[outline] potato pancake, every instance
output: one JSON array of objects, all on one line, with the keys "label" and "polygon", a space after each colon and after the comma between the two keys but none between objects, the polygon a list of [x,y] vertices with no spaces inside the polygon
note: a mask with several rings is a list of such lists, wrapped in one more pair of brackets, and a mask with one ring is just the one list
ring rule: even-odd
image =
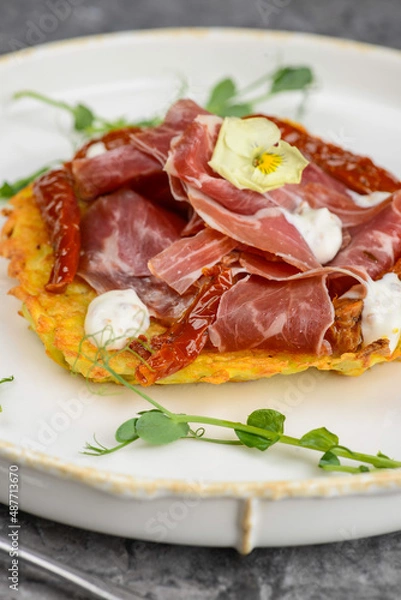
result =
[{"label": "potato pancake", "polygon": [[[54,263],[54,256],[47,231],[34,197],[32,187],[28,187],[12,199],[10,208],[5,209],[8,218],[3,229],[0,244],[0,254],[10,260],[9,275],[20,282],[9,291],[22,302],[21,314],[29,321],[30,328],[39,336],[49,357],[63,367],[74,371],[95,382],[104,382],[114,380],[109,372],[102,367],[98,349],[85,338],[84,321],[88,305],[96,296],[96,292],[86,283],[77,276],[63,294],[53,294],[44,290]],[[203,382],[218,384],[230,381],[245,381],[271,377],[276,374],[289,374],[301,372],[311,367],[326,371],[335,371],[342,374],[356,376],[378,363],[396,360],[401,356],[401,343],[391,355],[387,340],[383,339],[372,343],[358,352],[316,356],[299,353],[272,352],[264,350],[252,350],[232,352],[220,352],[205,347],[195,361],[176,373],[156,382],[162,384],[177,384]],[[135,371],[140,361],[136,354],[128,350],[110,352],[110,367],[130,381],[135,383]],[[151,337],[161,333],[166,329],[153,318],[146,336]],[[341,319],[345,318],[342,312]]]}]

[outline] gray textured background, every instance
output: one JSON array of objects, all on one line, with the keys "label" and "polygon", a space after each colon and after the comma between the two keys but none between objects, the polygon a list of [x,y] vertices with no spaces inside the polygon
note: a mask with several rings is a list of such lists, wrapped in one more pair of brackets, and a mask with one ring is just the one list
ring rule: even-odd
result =
[{"label": "gray textured background", "polygon": [[227,26],[260,27],[311,32],[343,37],[401,48],[401,4],[399,0],[209,0],[97,0],[59,0],[75,8],[68,17],[66,8],[57,25],[45,15],[55,14],[58,0],[5,0],[0,0],[0,52],[6,52],[25,45],[58,39],[128,29],[181,26]]},{"label": "gray textured background", "polygon": [[[22,515],[21,541],[70,565],[98,575],[134,591],[143,599],[154,600],[399,600],[401,596],[401,534],[396,534],[323,546],[256,550],[249,557],[241,557],[233,550],[227,550],[159,545],[106,536],[63,526],[27,515]],[[54,18],[58,0],[0,0],[0,53],[52,40],[118,30],[173,26],[243,26],[304,31],[343,37],[401,48],[401,0],[215,0],[97,0],[60,0],[65,8]],[[10,559],[0,556],[0,598],[6,600],[65,600],[83,597],[44,574],[27,567],[23,568],[19,594],[11,595],[5,578]],[[7,508],[0,506],[0,531],[8,522]]]}]

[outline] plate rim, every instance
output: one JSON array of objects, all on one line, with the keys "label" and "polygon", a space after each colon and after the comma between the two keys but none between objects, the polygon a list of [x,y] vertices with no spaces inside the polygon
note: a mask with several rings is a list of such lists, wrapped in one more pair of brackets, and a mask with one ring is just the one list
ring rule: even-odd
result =
[{"label": "plate rim", "polygon": [[141,498],[146,497],[150,498],[172,496],[200,496],[204,499],[208,498],[227,497],[239,499],[254,498],[277,501],[287,498],[327,498],[337,496],[352,496],[359,494],[394,493],[401,490],[401,469],[387,470],[351,475],[334,475],[295,480],[247,481],[204,481],[170,478],[146,478],[117,473],[89,466],[81,466],[54,456],[20,447],[12,443],[0,439],[0,458],[5,458],[13,461],[19,465],[65,479],[69,479],[93,488],[97,488],[114,496]]},{"label": "plate rim", "polygon": [[[205,498],[222,497],[242,498],[250,497],[273,500],[287,498],[349,496],[357,494],[385,493],[398,492],[401,488],[401,469],[362,473],[351,476],[347,475],[324,476],[297,480],[252,481],[188,482],[184,479],[147,479],[130,475],[119,474],[102,469],[88,466],[84,467],[41,452],[34,451],[0,439],[0,456],[36,470],[59,477],[68,478],[88,486],[100,489],[114,495],[141,497],[196,495],[200,494]],[[178,37],[195,39],[210,36],[229,39],[233,37],[278,40],[289,42],[294,40],[336,48],[342,51],[371,52],[392,60],[401,58],[400,49],[354,40],[304,32],[243,27],[222,27],[176,27],[118,31],[52,41],[0,55],[0,70],[16,61],[34,60],[42,54],[73,51],[81,46],[101,46],[120,41],[162,37],[174,39]]]},{"label": "plate rim", "polygon": [[401,49],[361,41],[315,33],[286,30],[268,30],[260,28],[243,27],[229,27],[166,27],[116,31],[51,41],[21,49],[0,55],[0,67],[14,59],[23,60],[33,58],[38,54],[45,52],[69,50],[81,46],[86,46],[90,44],[101,44],[125,38],[140,38],[164,36],[171,37],[182,37],[189,36],[196,37],[213,35],[219,37],[237,36],[286,40],[296,39],[300,41],[304,40],[311,43],[323,44],[345,50],[352,49],[363,53],[369,51],[390,56],[399,59],[401,55]]}]

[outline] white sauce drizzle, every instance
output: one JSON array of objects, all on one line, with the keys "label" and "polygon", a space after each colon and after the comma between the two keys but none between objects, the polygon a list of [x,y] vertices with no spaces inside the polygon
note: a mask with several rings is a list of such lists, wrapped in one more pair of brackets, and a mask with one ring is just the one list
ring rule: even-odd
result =
[{"label": "white sauce drizzle", "polygon": [[401,331],[401,282],[395,273],[387,273],[381,279],[376,281],[370,280],[366,281],[366,294],[362,314],[362,332],[365,346],[381,338],[387,338],[389,341],[389,348],[392,353],[395,349],[400,339]]},{"label": "white sauce drizzle", "polygon": [[348,194],[352,197],[353,200],[356,205],[362,208],[369,208],[377,205],[381,203],[388,198],[391,194],[387,192],[378,191],[363,195],[357,193],[351,190],[348,190]]},{"label": "white sauce drizzle", "polygon": [[107,149],[103,142],[97,142],[89,146],[89,147],[86,152],[86,158],[94,158],[103,154],[107,152]]},{"label": "white sauce drizzle", "polygon": [[312,209],[307,202],[302,202],[296,212],[292,213],[284,211],[285,218],[298,230],[305,240],[318,261],[323,265],[333,259],[339,250],[342,244],[342,224],[340,219],[326,208]]},{"label": "white sauce drizzle", "polygon": [[133,288],[124,290],[113,290],[97,296],[89,305],[84,325],[85,333],[92,344],[102,348],[121,350],[131,338],[135,338],[147,331],[150,321],[148,308],[139,298]]}]

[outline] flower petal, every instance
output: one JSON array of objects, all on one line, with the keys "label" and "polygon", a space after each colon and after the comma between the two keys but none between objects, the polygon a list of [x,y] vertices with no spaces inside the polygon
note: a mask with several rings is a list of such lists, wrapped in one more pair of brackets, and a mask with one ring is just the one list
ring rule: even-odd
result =
[{"label": "flower petal", "polygon": [[[228,117],[224,119],[212,157],[208,164],[212,169],[239,189],[250,189],[262,193],[282,186],[287,183],[300,183],[303,169],[307,166],[308,162],[296,148],[287,143],[280,140],[280,131],[275,124],[263,117],[258,117],[247,119],[241,119],[234,117]],[[272,154],[272,160],[267,156]]]},{"label": "flower petal", "polygon": [[228,148],[237,154],[246,157],[251,157],[255,149],[265,149],[277,143],[281,137],[281,133],[278,127],[274,123],[263,117],[258,117],[246,119],[242,119],[234,117],[229,117],[224,120],[222,127],[224,142]]},{"label": "flower petal", "polygon": [[[263,188],[263,192],[279,187],[287,183],[298,183],[301,181],[303,169],[308,165],[308,162],[296,147],[292,146],[286,142],[282,141],[268,151],[282,156],[282,161],[275,171],[265,175],[256,166],[253,179],[259,182]],[[259,176],[262,175],[263,179]]]}]

